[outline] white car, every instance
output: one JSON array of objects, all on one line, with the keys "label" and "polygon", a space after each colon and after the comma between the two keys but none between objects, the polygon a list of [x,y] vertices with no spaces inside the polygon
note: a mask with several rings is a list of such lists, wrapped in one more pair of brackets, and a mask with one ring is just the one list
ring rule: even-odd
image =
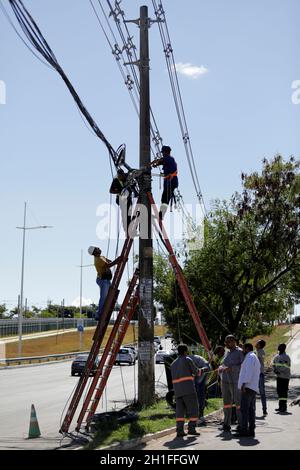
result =
[{"label": "white car", "polygon": [[135,347],[133,346],[122,346],[121,349],[129,349],[132,353],[136,361],[138,358],[138,353]]},{"label": "white car", "polygon": [[156,364],[160,363],[164,363],[164,359],[165,357],[170,355],[171,353],[170,351],[166,350],[161,350],[156,353],[155,362]]},{"label": "white car", "polygon": [[159,344],[160,345],[161,344],[161,340],[159,336],[154,336],[154,342]]},{"label": "white car", "polygon": [[115,360],[115,364],[127,363],[130,365],[134,365],[136,361],[136,359],[131,349],[127,348],[121,348],[118,353]]}]

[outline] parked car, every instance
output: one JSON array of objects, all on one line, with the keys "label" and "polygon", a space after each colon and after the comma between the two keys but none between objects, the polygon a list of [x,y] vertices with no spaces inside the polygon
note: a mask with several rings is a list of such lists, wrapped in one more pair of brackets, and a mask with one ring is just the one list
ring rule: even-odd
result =
[{"label": "parked car", "polygon": [[167,350],[161,350],[156,353],[155,362],[156,364],[160,363],[164,363],[164,359],[171,354],[171,352]]},{"label": "parked car", "polygon": [[130,365],[134,365],[136,361],[136,359],[131,349],[127,348],[121,348],[118,353],[115,360],[115,364],[127,363]]},{"label": "parked car", "polygon": [[[75,357],[75,358],[72,363],[71,368],[71,375],[74,376],[77,374],[80,375],[83,373],[89,355],[87,354],[80,354]],[[94,376],[98,367],[99,363],[100,362],[98,358],[95,361],[94,365],[91,372],[91,375]]]},{"label": "parked car", "polygon": [[161,340],[159,336],[154,336],[154,342],[158,343],[160,345],[161,344]]},{"label": "parked car", "polygon": [[292,319],[292,323],[295,324],[296,323],[300,323],[300,316],[296,316]]},{"label": "parked car", "polygon": [[133,354],[136,361],[138,358],[138,352],[134,346],[125,346],[123,347],[122,345],[122,348],[129,349],[130,349],[130,350]]}]

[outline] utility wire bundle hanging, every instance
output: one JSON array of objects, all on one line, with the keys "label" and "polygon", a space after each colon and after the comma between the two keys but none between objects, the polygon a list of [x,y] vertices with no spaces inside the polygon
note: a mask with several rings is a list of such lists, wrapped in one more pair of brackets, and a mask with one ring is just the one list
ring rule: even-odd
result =
[{"label": "utility wire bundle hanging", "polygon": [[[117,159],[118,155],[104,135],[82,102],[76,91],[56,58],[51,48],[44,37],[36,23],[26,8],[21,0],[8,0],[11,6],[18,22],[22,30],[29,42],[34,48],[46,61],[53,69],[57,71],[65,83],[74,99],[80,111],[98,138],[100,138],[107,148],[108,152],[114,163],[117,167]],[[31,51],[33,52],[31,48],[28,46]]]}]

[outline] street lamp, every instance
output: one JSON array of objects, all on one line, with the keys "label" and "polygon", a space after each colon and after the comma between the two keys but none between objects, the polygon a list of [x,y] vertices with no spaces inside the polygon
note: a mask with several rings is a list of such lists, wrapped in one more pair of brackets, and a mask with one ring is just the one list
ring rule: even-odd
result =
[{"label": "street lamp", "polygon": [[25,201],[24,206],[24,223],[23,227],[17,227],[15,228],[23,230],[23,237],[22,258],[21,281],[20,301],[20,305],[18,319],[18,333],[19,337],[18,350],[18,356],[21,357],[22,351],[22,331],[23,309],[23,297],[24,275],[24,270],[25,248],[25,236],[26,230],[32,230],[39,229],[52,228],[52,226],[42,225],[30,227],[26,227],[26,216],[27,204]]},{"label": "street lamp", "polygon": [[82,330],[83,325],[82,318],[82,277],[83,273],[82,268],[87,267],[93,266],[92,264],[84,265],[83,264],[83,251],[81,248],[81,264],[78,266],[76,267],[80,267],[80,297],[79,301],[80,313],[80,320],[78,324],[78,326],[80,326],[79,330],[80,336],[80,341],[79,350],[83,349],[82,348],[83,339]]}]

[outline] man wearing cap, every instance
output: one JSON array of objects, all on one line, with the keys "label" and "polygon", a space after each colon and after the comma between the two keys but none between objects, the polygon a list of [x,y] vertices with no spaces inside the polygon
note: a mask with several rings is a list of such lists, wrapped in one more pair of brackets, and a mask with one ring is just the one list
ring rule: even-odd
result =
[{"label": "man wearing cap", "polygon": [[116,194],[116,202],[119,206],[121,210],[122,222],[123,227],[126,234],[128,233],[128,229],[130,224],[132,220],[132,194],[134,194],[134,197],[138,197],[134,187],[132,185],[128,185],[128,173],[126,173],[121,169],[117,169],[117,176],[113,180],[110,189],[110,194]]},{"label": "man wearing cap", "polygon": [[119,256],[115,261],[111,261],[105,257],[101,256],[101,252],[100,248],[91,245],[88,249],[88,253],[94,257],[94,263],[97,273],[96,282],[100,289],[100,295],[98,307],[95,318],[98,321],[102,312],[105,301],[111,284],[112,274],[110,268],[121,261]]},{"label": "man wearing cap", "polygon": [[168,146],[163,146],[161,150],[163,157],[152,162],[150,166],[155,167],[162,165],[164,174],[164,187],[162,196],[161,201],[161,205],[159,215],[161,220],[162,220],[167,210],[170,200],[171,202],[171,206],[174,198],[174,191],[178,186],[177,168],[177,164],[175,160],[171,155],[171,148]]}]

